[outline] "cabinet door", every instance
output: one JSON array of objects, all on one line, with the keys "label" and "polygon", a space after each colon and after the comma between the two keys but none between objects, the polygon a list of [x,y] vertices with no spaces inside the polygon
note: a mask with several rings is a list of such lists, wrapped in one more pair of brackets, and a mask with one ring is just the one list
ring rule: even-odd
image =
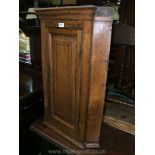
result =
[{"label": "cabinet door", "polygon": [[58,132],[63,135],[64,133],[69,138],[75,137],[73,138],[78,140],[78,130],[79,122],[78,124],[79,116],[79,109],[80,87],[80,83],[81,53],[81,30],[61,29],[51,28],[47,28],[47,44],[46,48],[47,62],[47,80],[46,80],[48,88],[48,101],[46,110],[47,112],[47,116],[45,120],[50,127],[55,129]]}]

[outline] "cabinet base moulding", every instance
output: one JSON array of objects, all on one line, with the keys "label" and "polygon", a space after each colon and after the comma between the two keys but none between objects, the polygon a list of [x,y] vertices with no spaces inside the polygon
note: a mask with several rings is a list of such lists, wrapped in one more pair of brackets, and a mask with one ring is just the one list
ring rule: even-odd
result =
[{"label": "cabinet base moulding", "polygon": [[72,142],[68,140],[69,139],[63,137],[59,132],[59,134],[54,130],[50,127],[51,128],[49,128],[44,121],[43,118],[40,118],[31,125],[30,128],[31,131],[37,134],[46,140],[52,143],[53,143],[59,147],[63,149],[66,149],[70,151],[71,152],[75,153],[77,151],[83,152],[85,150],[86,152],[90,149],[94,151],[96,150],[97,152],[97,149],[101,149],[98,143],[87,143],[83,144],[86,146],[83,146],[77,143],[72,141]]}]

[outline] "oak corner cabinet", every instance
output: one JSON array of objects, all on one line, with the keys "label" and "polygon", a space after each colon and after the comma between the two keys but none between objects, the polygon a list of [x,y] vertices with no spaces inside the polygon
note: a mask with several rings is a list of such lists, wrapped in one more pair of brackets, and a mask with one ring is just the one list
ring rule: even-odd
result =
[{"label": "oak corner cabinet", "polygon": [[39,125],[35,123],[32,125],[32,129],[37,131],[41,134],[58,143],[62,144],[66,142],[66,146],[71,146],[72,144],[76,147],[83,149],[88,148],[95,148],[99,147],[99,141],[102,121],[104,104],[106,83],[111,37],[112,21],[112,9],[109,7],[83,6],[70,6],[66,7],[60,7],[36,9],[36,11],[40,19],[41,27],[42,66],[45,113],[43,118]]}]

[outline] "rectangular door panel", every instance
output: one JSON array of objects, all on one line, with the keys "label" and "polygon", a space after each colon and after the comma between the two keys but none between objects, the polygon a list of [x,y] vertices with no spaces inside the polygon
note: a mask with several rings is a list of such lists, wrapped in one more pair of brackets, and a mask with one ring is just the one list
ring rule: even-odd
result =
[{"label": "rectangular door panel", "polygon": [[80,92],[80,64],[81,36],[81,32],[80,30],[58,29],[52,28],[48,28],[48,35],[47,33],[48,41],[48,53],[49,57],[48,60],[50,76],[49,81],[49,89],[50,87],[49,93],[50,101],[48,111],[50,114],[49,122],[48,120],[49,125],[53,126],[60,132],[64,133],[70,137],[77,137],[78,139],[78,130],[79,112],[80,104],[79,106]]}]

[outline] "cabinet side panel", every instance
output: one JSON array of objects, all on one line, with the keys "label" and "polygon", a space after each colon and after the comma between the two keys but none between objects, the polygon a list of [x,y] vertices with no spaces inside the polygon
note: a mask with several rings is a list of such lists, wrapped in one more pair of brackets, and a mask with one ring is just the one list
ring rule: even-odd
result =
[{"label": "cabinet side panel", "polygon": [[96,147],[99,143],[99,141],[101,126],[103,114],[104,103],[105,95],[106,84],[108,65],[109,53],[110,49],[111,35],[111,28],[112,22],[96,21],[94,22],[93,39],[93,47],[91,65],[92,65],[91,70],[90,92],[89,101],[88,113],[87,126],[86,143],[93,143],[89,145],[92,147]]}]

